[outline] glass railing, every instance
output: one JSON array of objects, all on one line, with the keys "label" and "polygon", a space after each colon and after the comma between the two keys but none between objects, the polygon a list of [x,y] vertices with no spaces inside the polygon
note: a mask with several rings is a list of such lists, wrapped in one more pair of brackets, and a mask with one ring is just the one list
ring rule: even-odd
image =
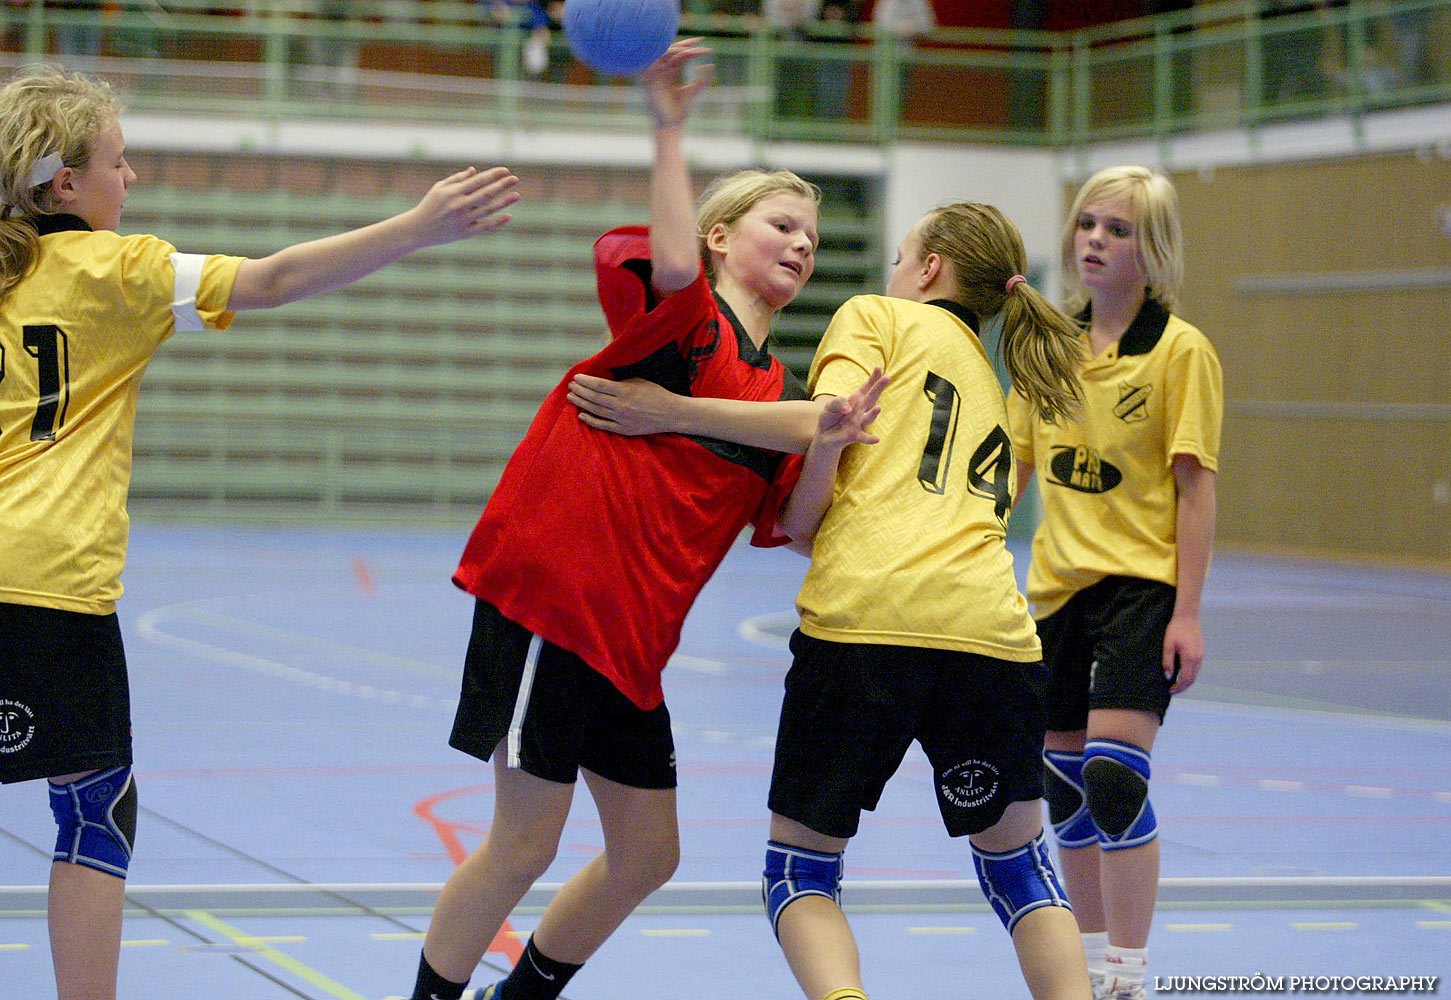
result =
[{"label": "glass railing", "polygon": [[[1451,0],[1362,0],[1288,5],[1291,12],[1271,15],[1265,0],[1224,0],[1175,13],[1070,33],[944,29],[907,41],[864,26],[787,32],[757,29],[734,18],[686,15],[681,30],[708,36],[718,76],[694,122],[698,131],[723,130],[764,140],[884,143],[899,138],[1061,147],[1213,129],[1251,127],[1284,119],[1348,114],[1451,101]],[[572,59],[558,30],[545,39],[493,16],[490,4],[427,0],[235,0],[224,9],[198,0],[124,0],[97,5],[71,0],[66,6],[11,1],[0,5],[0,61],[5,68],[27,61],[54,59],[104,74],[120,85],[133,111],[282,120],[323,117],[364,121],[472,125],[518,131],[546,128],[635,133],[648,127],[639,96],[628,81],[601,79]]]}]

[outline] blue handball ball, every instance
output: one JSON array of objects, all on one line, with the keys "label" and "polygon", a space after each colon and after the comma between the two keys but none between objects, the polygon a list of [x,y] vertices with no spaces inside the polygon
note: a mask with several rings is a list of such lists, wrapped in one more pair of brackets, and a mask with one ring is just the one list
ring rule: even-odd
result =
[{"label": "blue handball ball", "polygon": [[569,46],[579,60],[598,72],[618,76],[633,76],[646,68],[660,57],[674,40],[679,27],[680,7],[679,0],[565,0],[563,28]]}]

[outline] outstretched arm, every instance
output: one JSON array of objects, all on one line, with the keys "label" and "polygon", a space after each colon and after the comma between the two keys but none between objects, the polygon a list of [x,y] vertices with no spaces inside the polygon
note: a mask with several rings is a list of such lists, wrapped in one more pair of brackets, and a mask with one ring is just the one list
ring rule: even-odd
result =
[{"label": "outstretched arm", "polygon": [[840,455],[847,446],[854,443],[875,444],[879,440],[867,430],[880,413],[879,397],[890,380],[877,367],[858,390],[845,397],[823,397],[825,403],[798,482],[781,515],[780,527],[792,540],[792,547],[808,553],[833,498]]},{"label": "outstretched arm", "polygon": [[297,244],[264,258],[243,261],[238,271],[227,308],[234,311],[270,308],[346,286],[416,250],[490,232],[506,224],[512,218],[502,210],[518,201],[517,178],[502,166],[481,172],[472,167],[438,181],[414,208],[377,223],[337,235]]},{"label": "outstretched arm", "polygon": [[683,149],[684,124],[698,95],[711,79],[708,64],[691,80],[685,81],[684,70],[691,61],[708,53],[696,37],[677,41],[639,77],[655,126],[655,154],[650,183],[650,204],[651,284],[662,298],[682,289],[695,281],[700,269],[699,243],[695,225],[692,187]]}]

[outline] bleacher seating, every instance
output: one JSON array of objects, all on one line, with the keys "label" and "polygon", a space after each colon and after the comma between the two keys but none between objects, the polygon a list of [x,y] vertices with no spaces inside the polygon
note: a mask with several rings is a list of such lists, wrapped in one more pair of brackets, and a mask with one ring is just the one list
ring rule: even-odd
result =
[{"label": "bleacher seating", "polygon": [[[181,334],[159,352],[146,375],[135,442],[134,498],[166,501],[179,511],[267,517],[317,516],[356,519],[372,510],[386,517],[456,518],[485,499],[544,396],[573,364],[597,350],[607,336],[595,296],[591,249],[595,236],[616,224],[647,219],[638,170],[613,179],[603,167],[586,178],[563,171],[534,185],[539,196],[519,205],[512,224],[483,238],[419,252],[345,290],[272,310],[241,315],[230,331]],[[300,177],[316,164],[209,164],[192,154],[181,164],[158,155],[142,168],[192,185],[136,186],[126,208],[124,231],[157,233],[186,251],[261,256],[287,245],[370,222],[415,204],[415,197],[394,192],[364,197],[327,190],[308,195],[266,186],[270,177]],[[873,220],[849,181],[820,179],[830,192],[817,277],[778,325],[779,353],[802,373],[830,313],[849,295],[877,286],[879,265]],[[392,176],[391,164],[358,162],[311,171],[365,188],[368,173]],[[242,187],[192,189],[215,175]],[[601,190],[636,196],[630,200],[596,200]]]}]

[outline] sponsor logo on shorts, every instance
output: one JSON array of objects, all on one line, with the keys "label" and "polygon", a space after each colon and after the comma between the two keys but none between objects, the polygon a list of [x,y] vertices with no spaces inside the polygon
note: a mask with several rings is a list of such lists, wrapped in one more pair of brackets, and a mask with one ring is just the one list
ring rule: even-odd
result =
[{"label": "sponsor logo on shorts", "polygon": [[959,808],[975,808],[991,800],[999,788],[1000,773],[992,764],[978,760],[969,760],[953,766],[944,772],[939,779],[939,792],[944,800]]},{"label": "sponsor logo on shorts", "polygon": [[33,740],[36,729],[32,710],[23,703],[6,699],[0,699],[0,754],[20,752]]}]

